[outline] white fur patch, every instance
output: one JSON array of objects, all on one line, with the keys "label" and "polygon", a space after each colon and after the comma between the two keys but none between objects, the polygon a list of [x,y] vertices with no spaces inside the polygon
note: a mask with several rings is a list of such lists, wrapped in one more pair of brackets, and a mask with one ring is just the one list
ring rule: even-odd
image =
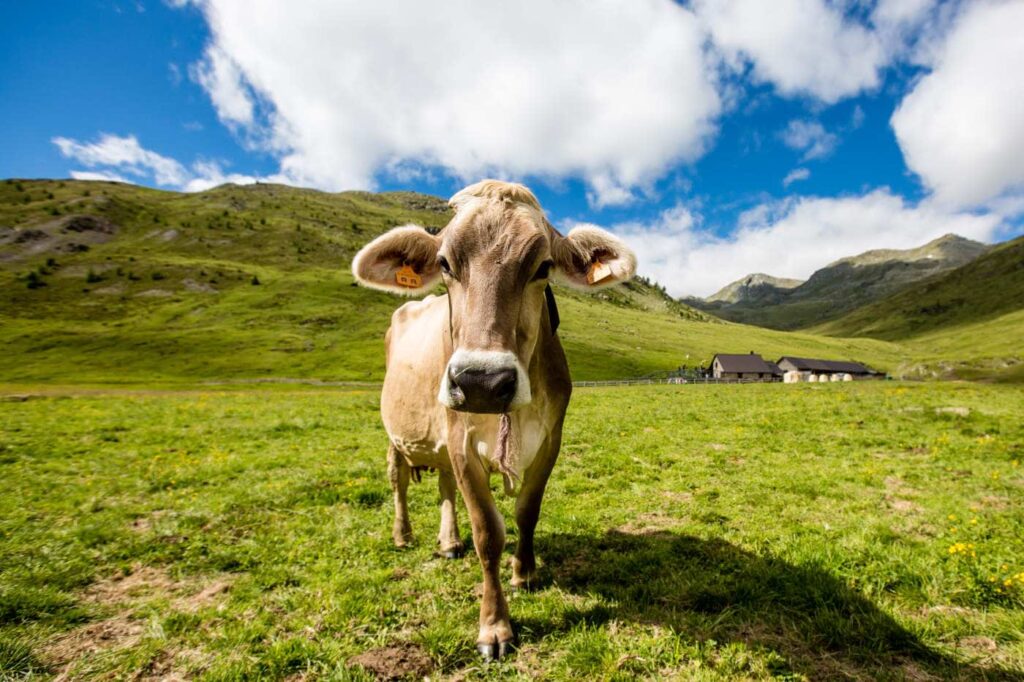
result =
[{"label": "white fur patch", "polygon": [[514,353],[506,351],[482,351],[458,349],[452,355],[442,377],[438,394],[438,399],[443,405],[454,410],[456,406],[452,403],[449,379],[449,367],[456,366],[463,370],[467,368],[476,370],[495,371],[510,369],[515,369],[517,377],[516,392],[510,404],[510,410],[529,404],[532,400],[530,381],[527,373],[519,360]]}]

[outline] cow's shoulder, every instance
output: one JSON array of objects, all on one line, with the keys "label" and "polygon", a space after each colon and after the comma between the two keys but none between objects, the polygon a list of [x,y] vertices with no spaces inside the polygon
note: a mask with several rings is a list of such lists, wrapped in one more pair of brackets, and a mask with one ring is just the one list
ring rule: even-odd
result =
[{"label": "cow's shoulder", "polygon": [[392,328],[398,330],[413,324],[431,321],[431,318],[439,318],[447,315],[446,296],[429,295],[423,299],[407,302],[393,312],[391,322]]}]

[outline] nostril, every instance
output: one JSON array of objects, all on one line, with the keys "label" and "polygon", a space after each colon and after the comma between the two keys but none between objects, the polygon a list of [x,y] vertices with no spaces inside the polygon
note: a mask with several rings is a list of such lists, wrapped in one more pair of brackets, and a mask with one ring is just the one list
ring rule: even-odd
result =
[{"label": "nostril", "polygon": [[494,392],[497,398],[504,402],[510,402],[515,395],[517,386],[517,378],[515,370],[503,370],[497,373]]},{"label": "nostril", "polygon": [[459,384],[459,376],[450,366],[448,369],[449,389],[451,398],[455,406],[462,405],[465,401],[465,394],[462,388]]}]

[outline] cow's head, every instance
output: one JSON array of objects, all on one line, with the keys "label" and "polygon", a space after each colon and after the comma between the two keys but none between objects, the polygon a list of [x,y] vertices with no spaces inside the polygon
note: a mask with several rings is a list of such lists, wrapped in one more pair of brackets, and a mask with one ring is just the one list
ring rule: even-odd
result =
[{"label": "cow's head", "polygon": [[356,255],[352,265],[355,279],[365,286],[406,295],[424,294],[443,280],[448,289],[453,352],[441,382],[438,400],[451,409],[478,413],[503,413],[530,403],[532,399],[527,367],[541,332],[545,315],[545,289],[551,276],[575,288],[590,290],[629,280],[635,273],[636,259],[632,251],[612,234],[594,227],[579,226],[563,237],[547,222],[534,195],[523,185],[486,180],[459,191],[449,202],[456,212],[451,222],[436,236],[415,225],[395,228],[371,242]]}]

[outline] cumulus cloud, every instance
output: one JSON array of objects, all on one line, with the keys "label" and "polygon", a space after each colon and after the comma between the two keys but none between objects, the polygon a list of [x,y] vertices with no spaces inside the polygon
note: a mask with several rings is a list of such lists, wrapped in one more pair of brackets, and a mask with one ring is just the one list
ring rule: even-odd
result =
[{"label": "cumulus cloud", "polygon": [[200,5],[211,28],[212,43],[197,73],[223,119],[243,124],[254,108],[244,99],[253,91],[270,114],[251,123],[280,158],[282,172],[306,184],[332,189],[374,186],[376,174],[408,162],[441,168],[458,178],[489,176],[584,179],[595,206],[627,203],[675,164],[699,158],[713,135],[722,104],[704,47],[705,37],[694,14],[683,5],[665,0],[639,0],[625,4],[569,0],[553,3],[536,0],[512,3],[444,2],[367,3],[358,1],[314,0],[286,5],[270,0],[205,0]]},{"label": "cumulus cloud", "polygon": [[56,137],[51,140],[58,148],[63,156],[73,159],[91,168],[102,166],[113,167],[138,177],[151,177],[158,184],[164,186],[181,186],[186,180],[188,174],[185,168],[175,160],[143,148],[134,135],[124,137],[103,133],[96,142],[83,143],[64,137]]},{"label": "cumulus cloud", "polygon": [[807,168],[800,167],[792,170],[785,177],[782,182],[783,186],[787,187],[792,183],[805,180],[809,178],[811,174]]},{"label": "cumulus cloud", "polygon": [[772,84],[779,93],[787,96],[800,95],[811,96],[829,104],[879,85],[879,72],[886,64],[887,56],[879,37],[863,26],[844,17],[842,8],[822,0],[696,0],[695,9],[709,31],[716,46],[728,63],[739,71],[750,64],[754,80]]},{"label": "cumulus cloud", "polygon": [[894,112],[891,123],[907,164],[933,192],[936,200],[954,206],[972,206],[1020,195],[1024,190],[1024,103],[1024,42],[1021,38],[1021,29],[1024,25],[1024,2],[979,2],[968,3],[942,42],[936,45],[929,64],[931,71],[916,84]]},{"label": "cumulus cloud", "polygon": [[190,76],[207,91],[221,121],[228,124],[251,125],[254,117],[254,104],[244,84],[240,70],[234,62],[222,49],[213,46],[208,48],[202,60],[190,67]]},{"label": "cumulus cloud", "polygon": [[763,204],[742,214],[735,229],[723,238],[702,227],[699,218],[682,205],[669,210],[651,223],[628,222],[610,227],[637,251],[640,273],[659,281],[674,296],[695,295],[708,296],[726,284],[753,272],[765,272],[777,276],[803,279],[836,259],[879,248],[911,249],[950,232],[982,241],[992,240],[1002,225],[998,215],[950,212],[929,201],[912,206],[885,188],[858,196],[838,198],[807,197]]},{"label": "cumulus cloud", "polygon": [[838,136],[827,131],[820,122],[805,120],[792,120],[779,135],[785,144],[792,149],[803,151],[802,160],[805,161],[824,158],[831,154],[837,145],[839,140]]},{"label": "cumulus cloud", "polygon": [[269,176],[257,176],[225,172],[219,163],[209,160],[198,160],[189,168],[173,159],[142,147],[135,135],[121,136],[104,133],[95,142],[87,143],[63,137],[55,137],[52,141],[63,155],[96,170],[87,171],[73,170],[70,175],[75,179],[92,180],[109,180],[121,182],[133,182],[117,171],[164,186],[191,192],[200,191],[225,183],[250,184],[261,181],[266,182],[293,183],[293,179],[277,174]]}]

